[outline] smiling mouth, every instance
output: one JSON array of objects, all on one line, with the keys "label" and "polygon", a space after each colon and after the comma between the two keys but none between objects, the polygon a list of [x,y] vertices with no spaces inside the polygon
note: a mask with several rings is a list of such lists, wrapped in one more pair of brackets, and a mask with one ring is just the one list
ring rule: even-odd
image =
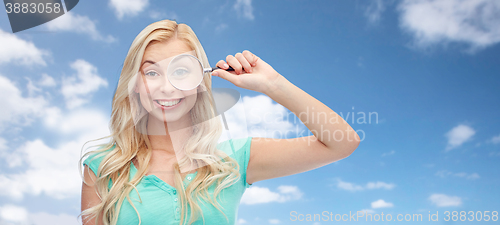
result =
[{"label": "smiling mouth", "polygon": [[162,106],[167,107],[171,107],[176,105],[180,103],[183,99],[184,98],[179,99],[170,101],[154,100],[156,103]]}]

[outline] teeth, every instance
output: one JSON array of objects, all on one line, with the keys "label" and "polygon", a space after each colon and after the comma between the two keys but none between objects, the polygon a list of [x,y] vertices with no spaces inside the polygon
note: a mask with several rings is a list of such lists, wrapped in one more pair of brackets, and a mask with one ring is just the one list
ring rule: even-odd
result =
[{"label": "teeth", "polygon": [[157,103],[163,106],[164,106],[168,107],[173,106],[179,103],[181,99],[177,99],[179,100],[169,101],[164,101],[156,100]]}]

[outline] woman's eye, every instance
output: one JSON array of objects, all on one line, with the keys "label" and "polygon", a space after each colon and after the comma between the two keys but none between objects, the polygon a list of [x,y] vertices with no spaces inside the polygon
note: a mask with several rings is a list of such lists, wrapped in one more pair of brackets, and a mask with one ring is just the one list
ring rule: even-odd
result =
[{"label": "woman's eye", "polygon": [[181,68],[177,69],[173,72],[173,74],[171,75],[175,76],[180,77],[184,76],[189,73],[189,71],[185,69]]},{"label": "woman's eye", "polygon": [[145,75],[148,76],[152,77],[159,76],[159,74],[157,72],[153,71],[148,71],[150,72],[146,72]]}]

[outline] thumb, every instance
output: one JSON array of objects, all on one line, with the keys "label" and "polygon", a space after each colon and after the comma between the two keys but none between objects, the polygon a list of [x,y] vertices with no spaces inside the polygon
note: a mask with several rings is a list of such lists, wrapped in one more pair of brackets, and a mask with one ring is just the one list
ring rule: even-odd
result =
[{"label": "thumb", "polygon": [[218,70],[214,70],[212,73],[213,76],[217,76],[222,78],[238,86],[240,80],[238,76],[238,75],[233,74],[225,70],[221,69],[217,69]]}]

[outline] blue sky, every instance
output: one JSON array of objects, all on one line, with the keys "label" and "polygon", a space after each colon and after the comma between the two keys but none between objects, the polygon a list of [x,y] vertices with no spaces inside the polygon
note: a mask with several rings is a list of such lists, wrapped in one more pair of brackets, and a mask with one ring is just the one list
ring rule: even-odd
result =
[{"label": "blue sky", "polygon": [[[439,212],[439,221],[431,224],[445,224],[445,211],[500,211],[499,177],[500,143],[500,62],[500,5],[497,0],[313,1],[255,1],[247,0],[225,1],[153,1],[143,0],[107,1],[81,1],[70,13],[38,27],[12,34],[7,14],[0,12],[0,103],[4,106],[0,114],[0,224],[77,224],[76,217],[80,212],[80,196],[81,184],[77,166],[81,147],[86,141],[106,135],[113,94],[117,84],[123,61],[133,39],[147,25],[160,19],[175,19],[192,27],[202,44],[212,65],[229,54],[250,50],[272,66],[290,81],[344,117],[363,139],[356,151],[349,157],[321,168],[291,176],[256,182],[245,194],[239,209],[239,224],[331,224],[339,221],[292,221],[291,211],[297,214],[320,214],[324,211],[340,214],[365,210],[373,214],[389,213],[396,219],[397,214],[423,214],[422,224],[428,224],[428,214]],[[290,117],[281,117],[289,112],[260,93],[238,88],[226,81],[216,78],[212,86],[236,88],[243,96],[241,101],[258,112],[274,113],[275,123],[248,124],[251,136],[269,136],[272,131],[286,131],[305,128]],[[364,217],[359,221],[345,222],[360,224],[384,224],[388,222],[365,222]],[[361,117],[370,113],[372,121],[363,122]]]}]

